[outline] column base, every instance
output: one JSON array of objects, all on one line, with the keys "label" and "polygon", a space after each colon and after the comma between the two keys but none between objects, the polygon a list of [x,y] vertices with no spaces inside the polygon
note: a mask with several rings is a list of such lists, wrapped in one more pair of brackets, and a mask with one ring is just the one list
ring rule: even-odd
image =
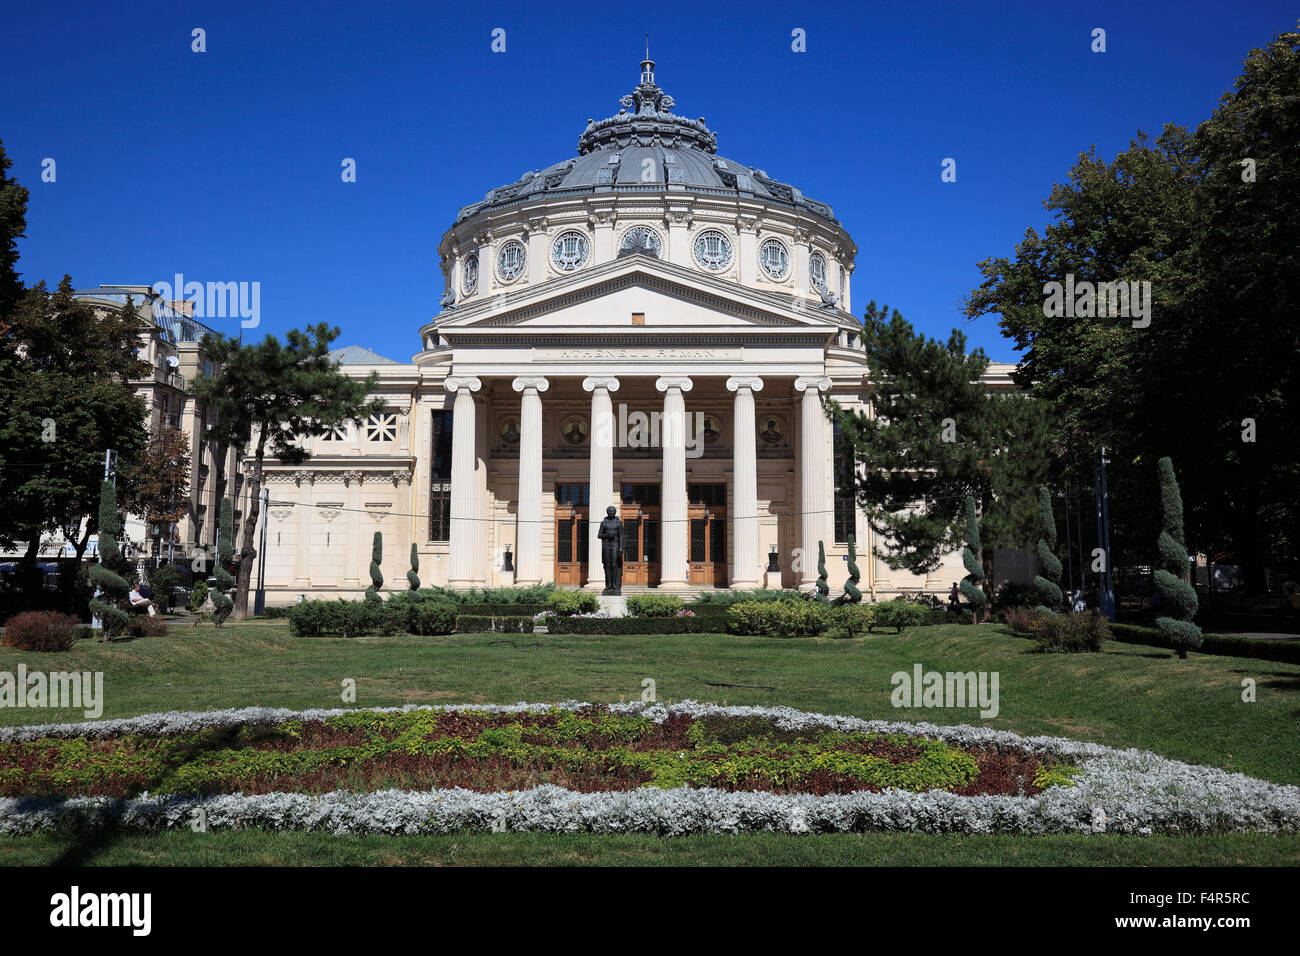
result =
[{"label": "column base", "polygon": [[763,583],[758,580],[732,580],[728,586],[729,589],[736,590],[756,590],[762,587]]},{"label": "column base", "polygon": [[664,591],[685,590],[690,588],[689,582],[683,581],[661,581],[657,586],[656,590]]}]

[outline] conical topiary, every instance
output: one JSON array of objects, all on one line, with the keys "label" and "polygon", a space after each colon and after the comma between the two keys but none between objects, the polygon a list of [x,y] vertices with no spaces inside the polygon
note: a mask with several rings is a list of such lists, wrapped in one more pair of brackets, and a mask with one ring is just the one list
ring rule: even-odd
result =
[{"label": "conical topiary", "polygon": [[418,576],[419,562],[417,544],[413,541],[410,548],[410,569],[406,574],[410,590],[419,590],[421,581]]},{"label": "conical topiary", "polygon": [[1037,543],[1037,557],[1040,574],[1034,578],[1034,584],[1039,597],[1040,604],[1036,611],[1042,614],[1053,614],[1062,601],[1062,593],[1058,584],[1062,571],[1062,564],[1054,553],[1057,542],[1057,535],[1050,493],[1046,487],[1039,487],[1039,505],[1042,534]]},{"label": "conical topiary", "polygon": [[1171,459],[1165,456],[1158,461],[1158,468],[1163,525],[1157,544],[1160,568],[1153,573],[1154,583],[1161,597],[1162,605],[1168,616],[1158,617],[1155,622],[1165,640],[1176,650],[1180,658],[1185,659],[1188,651],[1202,646],[1202,632],[1193,622],[1199,604],[1195,589],[1187,582],[1188,558],[1184,535],[1181,495]]},{"label": "conical topiary", "polygon": [[234,603],[228,592],[235,586],[235,580],[226,569],[233,556],[233,500],[228,498],[223,498],[220,503],[219,524],[219,538],[217,552],[217,558],[214,569],[215,587],[211,594],[211,599],[214,607],[213,620],[215,626],[220,627],[233,611]]},{"label": "conical topiary", "polygon": [[847,603],[860,603],[862,599],[862,594],[857,585],[860,580],[860,570],[856,562],[855,535],[848,535],[848,560],[847,565],[849,572],[849,578],[845,581],[844,590],[847,596]]},{"label": "conical topiary", "polygon": [[982,549],[974,498],[968,495],[965,500],[965,518],[967,545],[962,550],[962,560],[968,574],[960,583],[960,590],[969,603],[969,609],[977,622],[987,603],[987,598],[981,586],[986,576],[980,561]]},{"label": "conical topiary", "polygon": [[369,567],[370,576],[373,584],[365,591],[365,599],[371,601],[382,601],[378,592],[384,582],[380,567],[382,559],[382,533],[377,530],[374,534],[372,549],[372,557]]},{"label": "conical topiary", "polygon": [[101,620],[104,641],[109,641],[121,633],[129,621],[129,614],[121,607],[130,588],[129,582],[120,575],[106,567],[104,562],[116,562],[120,554],[116,537],[122,527],[117,511],[115,486],[108,479],[102,483],[99,511],[99,547],[100,563],[93,566],[89,572],[89,579],[98,589],[101,594],[90,602],[90,611]]}]

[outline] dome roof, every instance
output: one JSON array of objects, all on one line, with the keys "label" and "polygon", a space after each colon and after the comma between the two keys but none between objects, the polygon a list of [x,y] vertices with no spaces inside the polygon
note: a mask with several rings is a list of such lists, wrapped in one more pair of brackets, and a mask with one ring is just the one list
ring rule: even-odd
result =
[{"label": "dome roof", "polygon": [[716,137],[702,118],[691,119],[670,112],[676,103],[654,83],[654,61],[643,60],[640,84],[620,101],[623,108],[616,115],[597,121],[591,119],[578,141],[578,157],[524,174],[517,182],[488,191],[483,201],[462,208],[457,217],[457,224],[485,211],[532,199],[599,193],[653,193],[672,192],[753,197],[802,209],[836,224],[830,205],[809,199],[795,186],[769,178],[764,170],[717,156]]}]

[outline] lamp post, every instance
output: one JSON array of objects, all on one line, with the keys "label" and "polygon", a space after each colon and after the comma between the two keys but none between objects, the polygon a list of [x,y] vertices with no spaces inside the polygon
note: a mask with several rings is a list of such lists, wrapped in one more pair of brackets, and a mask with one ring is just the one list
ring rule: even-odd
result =
[{"label": "lamp post", "polygon": [[255,597],[254,612],[256,616],[261,616],[265,609],[265,574],[267,539],[267,531],[269,523],[269,488],[263,487],[260,491],[262,502],[259,516],[262,525],[260,536],[258,571],[258,581]]},{"label": "lamp post", "polygon": [[1106,476],[1105,467],[1109,462],[1103,445],[1095,463],[1096,500],[1098,531],[1098,543],[1102,550],[1102,566],[1099,591],[1099,607],[1111,623],[1115,620],[1115,613],[1112,572],[1112,559],[1110,543]]}]

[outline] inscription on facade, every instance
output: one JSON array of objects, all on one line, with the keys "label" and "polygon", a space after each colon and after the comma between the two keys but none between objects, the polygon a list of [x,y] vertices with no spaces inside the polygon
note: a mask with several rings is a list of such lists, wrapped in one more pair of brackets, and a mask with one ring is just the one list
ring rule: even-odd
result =
[{"label": "inscription on facade", "polygon": [[653,359],[681,360],[685,359],[704,360],[717,360],[740,359],[740,349],[693,348],[677,347],[609,347],[607,348],[568,348],[545,352],[544,357],[559,360]]}]

